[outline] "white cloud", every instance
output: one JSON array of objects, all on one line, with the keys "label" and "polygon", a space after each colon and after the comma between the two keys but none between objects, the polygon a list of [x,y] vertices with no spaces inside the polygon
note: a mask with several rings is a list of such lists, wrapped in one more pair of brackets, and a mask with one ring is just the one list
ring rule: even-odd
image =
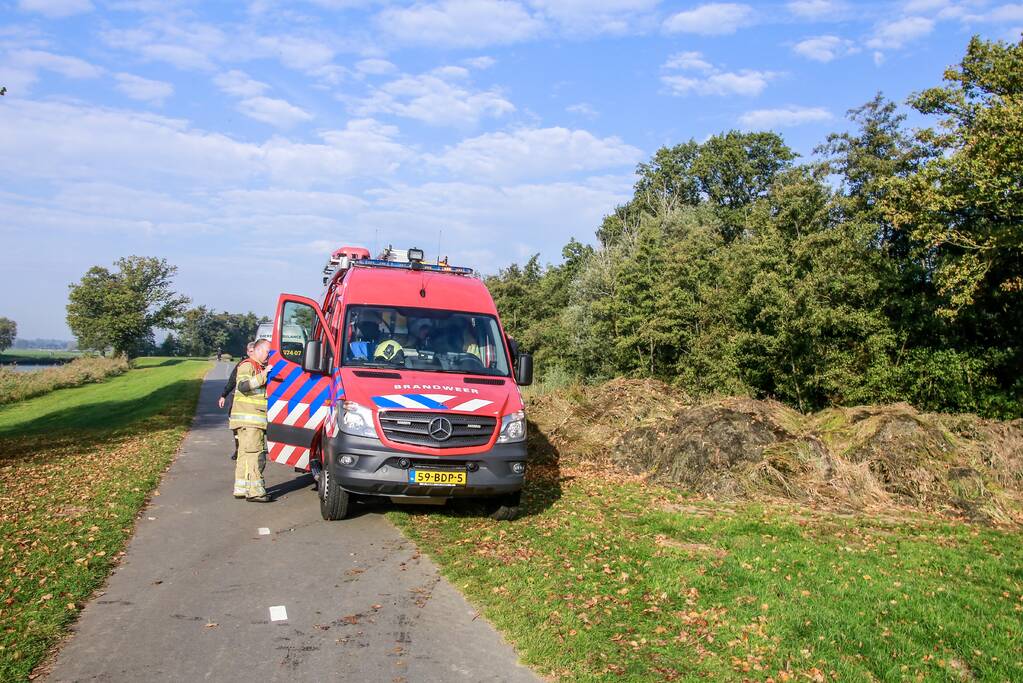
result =
[{"label": "white cloud", "polygon": [[712,3],[699,6],[693,9],[679,12],[665,20],[663,28],[670,33],[692,33],[704,35],[722,35],[734,33],[738,29],[752,24],[754,20],[754,11],[749,5],[733,3]]},{"label": "white cloud", "polygon": [[599,112],[589,104],[584,102],[580,102],[566,107],[566,111],[570,113],[586,117],[587,118],[596,118],[599,116]]},{"label": "white cloud", "polygon": [[117,88],[123,93],[130,98],[155,104],[162,105],[164,100],[173,94],[175,88],[169,83],[156,80],[152,80],[126,73],[118,73],[115,77],[117,81]]},{"label": "white cloud", "polygon": [[253,42],[256,51],[265,55],[274,57],[287,67],[302,71],[310,71],[330,64],[334,57],[334,51],[330,46],[309,37],[304,37],[281,35],[272,36],[257,36]]},{"label": "white cloud", "polygon": [[784,108],[755,110],[744,113],[739,120],[744,127],[757,130],[798,126],[805,124],[831,120],[833,116],[828,110],[822,107],[812,107],[790,106]]},{"label": "white cloud", "polygon": [[845,10],[845,3],[833,0],[794,0],[786,3],[787,9],[793,14],[799,17],[812,20],[831,19]]},{"label": "white cloud", "polygon": [[562,33],[573,35],[622,34],[644,27],[653,18],[652,11],[659,4],[659,0],[603,0],[596,2],[589,0],[529,0],[530,5],[546,19],[558,25]]},{"label": "white cloud", "polygon": [[290,128],[299,123],[313,119],[312,115],[300,108],[282,99],[268,97],[264,94],[270,87],[266,84],[255,80],[243,71],[232,70],[216,75],[213,80],[219,89],[226,94],[241,98],[237,105],[238,111],[252,119],[284,129]]},{"label": "white cloud", "polygon": [[238,103],[238,110],[246,116],[259,121],[281,128],[290,128],[299,123],[312,119],[312,115],[284,100],[260,96],[245,99]]},{"label": "white cloud", "polygon": [[151,20],[139,28],[106,30],[101,35],[105,42],[112,47],[133,52],[148,61],[158,61],[168,63],[182,70],[211,70],[215,67],[209,56],[223,54],[229,40],[219,28],[201,23],[178,23],[160,18]]},{"label": "white cloud", "polygon": [[705,72],[710,72],[715,70],[712,64],[706,61],[703,57],[702,53],[693,51],[672,54],[662,68],[666,69],[693,70]]},{"label": "white cloud", "polygon": [[[415,186],[399,185],[373,192],[373,206],[358,217],[357,224],[362,234],[372,235],[376,227],[395,244],[422,244],[443,231],[442,252],[450,255],[452,263],[474,266],[484,272],[493,272],[513,259],[522,259],[537,251],[552,255],[572,236],[587,238],[609,208],[626,201],[631,195],[634,178],[631,173],[589,178],[582,181],[509,184],[493,186],[464,182],[438,182]],[[495,247],[495,235],[508,236]]]},{"label": "white cloud", "polygon": [[103,69],[78,58],[60,55],[38,50],[19,50],[8,54],[10,61],[14,66],[36,70],[45,70],[58,73],[65,77],[75,79],[82,79],[97,78],[103,74]]},{"label": "white cloud", "polygon": [[269,188],[271,189],[231,190],[218,193],[216,202],[225,208],[225,212],[234,215],[266,215],[275,216],[301,214],[334,217],[351,214],[368,206],[368,202],[362,198],[347,194],[332,192],[318,192]]},{"label": "white cloud", "polygon": [[440,155],[426,157],[433,163],[459,176],[477,179],[483,178],[498,182],[506,182],[519,179],[536,179],[562,176],[567,173],[587,172],[633,165],[643,157],[641,150],[627,144],[617,137],[597,138],[587,131],[555,127],[539,129],[524,129],[507,133],[503,132],[489,133],[465,140],[447,149]]},{"label": "white cloud", "polygon": [[887,49],[897,49],[902,47],[907,43],[929,34],[933,30],[935,22],[931,19],[918,16],[912,16],[890,21],[882,22],[875,27],[872,37],[867,41],[866,45],[871,48],[880,50]]},{"label": "white cloud", "polygon": [[269,87],[267,84],[254,80],[245,73],[239,70],[232,70],[227,72],[219,74],[213,79],[219,89],[227,94],[243,98],[250,98],[262,95]]},{"label": "white cloud", "polygon": [[987,11],[982,13],[962,13],[961,20],[965,23],[1006,23],[1023,22],[1023,4],[1006,4],[994,7]]},{"label": "white cloud", "polygon": [[951,4],[950,0],[908,0],[902,4],[901,9],[905,13],[910,14],[935,11],[936,10],[942,10],[948,8]]},{"label": "white cloud", "polygon": [[725,96],[730,95],[754,96],[760,94],[766,87],[769,82],[778,76],[776,72],[744,69],[734,72],[724,71],[704,59],[700,52],[685,52],[672,55],[661,68],[667,71],[697,71],[700,75],[688,75],[673,73],[663,73],[660,80],[669,90],[671,94],[684,95],[692,94]]},{"label": "white cloud", "polygon": [[694,94],[723,96],[732,95],[752,96],[759,95],[766,87],[769,81],[776,76],[773,72],[768,72],[749,70],[743,70],[738,72],[725,72],[712,74],[704,78],[697,78],[674,75],[668,75],[662,76],[662,82],[667,85],[673,94],[680,95]]},{"label": "white cloud", "polygon": [[858,48],[850,40],[831,35],[823,35],[804,39],[793,46],[793,51],[802,56],[815,61],[824,62],[829,62],[838,57],[844,56],[858,52]]},{"label": "white cloud", "polygon": [[30,49],[14,49],[6,53],[6,61],[0,64],[0,82],[13,93],[25,94],[38,79],[40,71],[49,71],[71,79],[87,79],[96,78],[105,73],[103,69],[78,58],[59,55],[42,50]]},{"label": "white cloud", "polygon": [[398,69],[394,64],[384,59],[374,58],[358,61],[355,66],[357,71],[363,74],[374,75],[386,75],[394,72]]},{"label": "white cloud", "polygon": [[354,103],[352,109],[362,116],[377,113],[388,113],[425,122],[431,125],[453,125],[457,126],[474,125],[483,117],[500,117],[516,109],[498,90],[473,91],[467,81],[470,72],[461,67],[447,66],[417,76],[405,75],[382,85],[375,89],[365,98]]},{"label": "white cloud", "polygon": [[481,56],[464,60],[463,59],[463,64],[473,69],[484,70],[491,68],[496,64],[496,60],[489,56]]},{"label": "white cloud", "polygon": [[434,3],[422,3],[406,8],[392,7],[384,9],[376,18],[376,24],[384,33],[401,43],[438,46],[443,48],[472,47],[515,43],[535,37],[543,28],[543,22],[528,13],[519,3],[506,0],[441,0]]},{"label": "white cloud", "polygon": [[51,18],[62,18],[91,11],[95,8],[89,0],[19,0],[19,10],[31,12],[36,12]]},{"label": "white cloud", "polygon": [[339,182],[357,176],[365,178],[391,174],[398,165],[411,157],[411,151],[395,140],[397,129],[369,120],[350,121],[344,129],[321,132],[321,143],[299,143],[275,136],[260,144],[237,141],[227,136],[193,128],[185,121],[152,114],[51,102],[15,100],[5,104],[5,115],[0,118],[0,139],[5,140],[0,178],[39,179],[65,183],[80,180],[201,193],[238,187],[240,183],[271,182],[294,189],[334,188]]}]

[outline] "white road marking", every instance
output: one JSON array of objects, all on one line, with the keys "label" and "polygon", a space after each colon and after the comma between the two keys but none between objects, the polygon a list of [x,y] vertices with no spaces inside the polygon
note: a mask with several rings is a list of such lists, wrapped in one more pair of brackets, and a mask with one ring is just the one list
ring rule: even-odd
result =
[{"label": "white road marking", "polygon": [[288,619],[285,605],[281,605],[279,606],[271,606],[269,609],[270,617],[271,621],[283,621]]},{"label": "white road marking", "polygon": [[258,534],[261,535],[270,535],[270,529],[268,528],[263,527],[258,529]]}]

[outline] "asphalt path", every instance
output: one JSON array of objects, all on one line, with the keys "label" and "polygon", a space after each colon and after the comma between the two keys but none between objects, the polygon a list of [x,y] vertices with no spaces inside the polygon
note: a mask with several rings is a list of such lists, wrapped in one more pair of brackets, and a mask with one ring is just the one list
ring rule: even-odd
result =
[{"label": "asphalt path", "polygon": [[311,478],[271,462],[266,466],[267,485],[279,493],[274,504],[256,504],[232,499],[233,477],[232,438],[216,402],[231,365],[219,362],[205,379],[194,424],[152,501],[143,512],[127,552],[102,593],[83,610],[73,634],[56,659],[48,681],[172,681],[335,680],[406,682],[429,681],[539,681],[531,671],[517,663],[517,654],[393,525],[372,506],[352,519],[327,523],[320,516]]}]

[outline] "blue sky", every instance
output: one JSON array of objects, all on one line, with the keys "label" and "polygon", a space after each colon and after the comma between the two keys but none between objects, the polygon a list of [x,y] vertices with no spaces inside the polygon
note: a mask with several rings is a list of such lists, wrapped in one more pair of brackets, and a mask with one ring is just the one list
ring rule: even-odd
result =
[{"label": "blue sky", "polygon": [[958,61],[971,35],[1018,40],[1023,22],[1023,4],[946,0],[870,3],[817,0],[763,3],[698,3],[643,0],[429,0],[413,3],[366,0],[191,2],[168,0],[0,0],[0,81],[9,91],[0,101],[0,292],[0,314],[18,321],[20,337],[71,337],[64,320],[67,287],[89,267],[131,254],[162,256],[179,267],[176,286],[195,301],[219,309],[270,313],[279,291],[318,294],[320,268],[330,248],[343,244],[417,246],[450,255],[452,261],[490,272],[537,252],[552,262],[571,236],[590,242],[602,216],[630,196],[634,167],[660,147],[734,128],[777,130],[804,157],[830,132],[846,128],[845,112],[881,91],[896,101],[940,81],[943,68]]}]

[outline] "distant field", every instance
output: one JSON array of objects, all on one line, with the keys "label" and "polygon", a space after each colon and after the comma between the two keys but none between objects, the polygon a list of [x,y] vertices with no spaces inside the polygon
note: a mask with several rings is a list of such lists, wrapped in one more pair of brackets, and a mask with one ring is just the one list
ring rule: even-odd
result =
[{"label": "distant field", "polygon": [[83,355],[81,351],[65,351],[38,349],[8,349],[0,354],[0,365],[17,363],[23,365],[48,364],[68,361]]},{"label": "distant field", "polygon": [[136,360],[136,369],[100,383],[59,390],[0,408],[0,578],[0,623],[0,681],[23,681],[70,624],[90,595],[105,579],[133,528],[135,515],[157,483],[191,423],[202,377],[209,367],[209,362],[171,358],[145,358]]}]

